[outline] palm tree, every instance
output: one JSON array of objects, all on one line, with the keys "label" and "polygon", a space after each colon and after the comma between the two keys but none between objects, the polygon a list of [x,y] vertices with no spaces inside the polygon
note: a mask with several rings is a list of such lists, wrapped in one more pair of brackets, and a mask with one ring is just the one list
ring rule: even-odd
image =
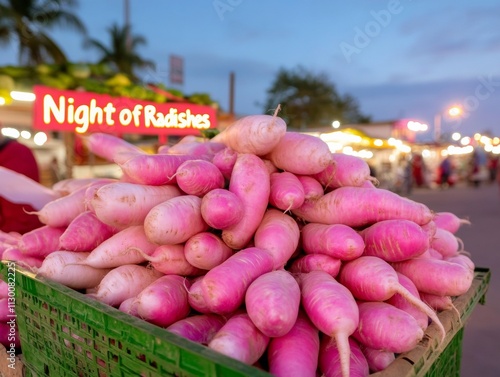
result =
[{"label": "palm tree", "polygon": [[0,0],[0,46],[13,42],[18,43],[19,64],[32,65],[43,63],[63,63],[67,61],[66,56],[56,42],[46,34],[44,30],[49,30],[56,26],[63,26],[72,28],[85,34],[85,27],[76,15],[72,14],[68,9],[77,5],[76,0]]},{"label": "palm tree", "polygon": [[147,68],[154,68],[155,64],[151,61],[142,58],[137,51],[138,46],[146,44],[146,39],[139,35],[131,35],[130,30],[130,26],[126,25],[121,27],[114,23],[108,30],[111,40],[110,46],[106,47],[104,44],[97,40],[91,39],[87,41],[86,46],[98,50],[101,55],[99,63],[105,63],[109,64],[117,71],[128,75],[133,79],[137,79],[135,72],[136,69]]}]

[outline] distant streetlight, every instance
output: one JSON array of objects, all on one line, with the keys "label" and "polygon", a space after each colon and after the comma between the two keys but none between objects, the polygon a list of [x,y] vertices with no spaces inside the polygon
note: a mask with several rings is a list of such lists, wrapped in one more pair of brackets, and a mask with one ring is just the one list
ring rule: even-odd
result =
[{"label": "distant streetlight", "polygon": [[[441,140],[441,130],[442,116],[442,112],[440,112],[435,115],[434,120],[434,138],[437,143]],[[456,106],[452,106],[446,110],[446,113],[451,117],[457,117],[461,115],[462,114],[462,110],[460,107]]]},{"label": "distant streetlight", "polygon": [[336,120],[332,122],[332,127],[335,128],[335,129],[340,127],[340,122],[337,120]]}]

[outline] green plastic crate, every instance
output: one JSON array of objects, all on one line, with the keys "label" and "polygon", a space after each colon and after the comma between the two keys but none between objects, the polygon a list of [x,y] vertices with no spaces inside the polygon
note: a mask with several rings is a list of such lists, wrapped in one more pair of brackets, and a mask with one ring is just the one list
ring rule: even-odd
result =
[{"label": "green plastic crate", "polygon": [[[78,292],[48,280],[35,278],[34,274],[21,268],[15,268],[16,291],[16,311],[18,328],[27,375],[40,376],[225,376],[266,376],[270,374],[253,366],[249,366],[190,341],[89,298]],[[438,315],[447,331],[446,341],[439,345],[439,333],[433,324],[429,327],[423,340],[414,350],[399,356],[385,371],[371,375],[376,377],[445,376],[459,376],[463,326],[476,305],[484,299],[490,277],[490,269],[477,269],[472,287],[468,293],[457,298],[454,303],[460,313],[461,323],[456,312],[449,310]],[[9,261],[0,263],[0,277],[7,279]]]}]

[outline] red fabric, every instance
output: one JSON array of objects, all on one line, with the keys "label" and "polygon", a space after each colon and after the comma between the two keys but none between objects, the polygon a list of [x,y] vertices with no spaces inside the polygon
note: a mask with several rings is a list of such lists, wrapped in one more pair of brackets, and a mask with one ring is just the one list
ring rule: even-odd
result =
[{"label": "red fabric", "polygon": [[[37,163],[31,150],[26,146],[16,141],[12,140],[0,150],[0,166],[4,167],[25,175],[39,183],[39,172]],[[22,234],[32,230],[41,226],[37,216],[25,213],[25,210],[29,212],[34,210],[31,206],[12,203],[0,196],[0,230],[7,232],[15,231]]]}]

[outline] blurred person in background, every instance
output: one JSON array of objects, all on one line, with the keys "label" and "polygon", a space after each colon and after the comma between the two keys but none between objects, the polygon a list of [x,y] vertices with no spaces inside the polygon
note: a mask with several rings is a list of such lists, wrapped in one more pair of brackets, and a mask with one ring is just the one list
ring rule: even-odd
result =
[{"label": "blurred person in background", "polygon": [[450,159],[447,155],[442,161],[439,166],[439,170],[438,177],[439,177],[438,182],[441,188],[445,188],[449,187],[453,185],[452,179],[451,179],[453,167]]},{"label": "blurred person in background", "polygon": [[[37,162],[33,153],[30,148],[16,140],[6,137],[0,131],[0,166],[24,175],[39,183],[40,182],[39,169]],[[26,213],[34,210],[31,206],[13,203],[0,196],[0,230],[4,232],[15,232],[23,234],[41,226],[42,225],[39,221],[36,215]]]}]

